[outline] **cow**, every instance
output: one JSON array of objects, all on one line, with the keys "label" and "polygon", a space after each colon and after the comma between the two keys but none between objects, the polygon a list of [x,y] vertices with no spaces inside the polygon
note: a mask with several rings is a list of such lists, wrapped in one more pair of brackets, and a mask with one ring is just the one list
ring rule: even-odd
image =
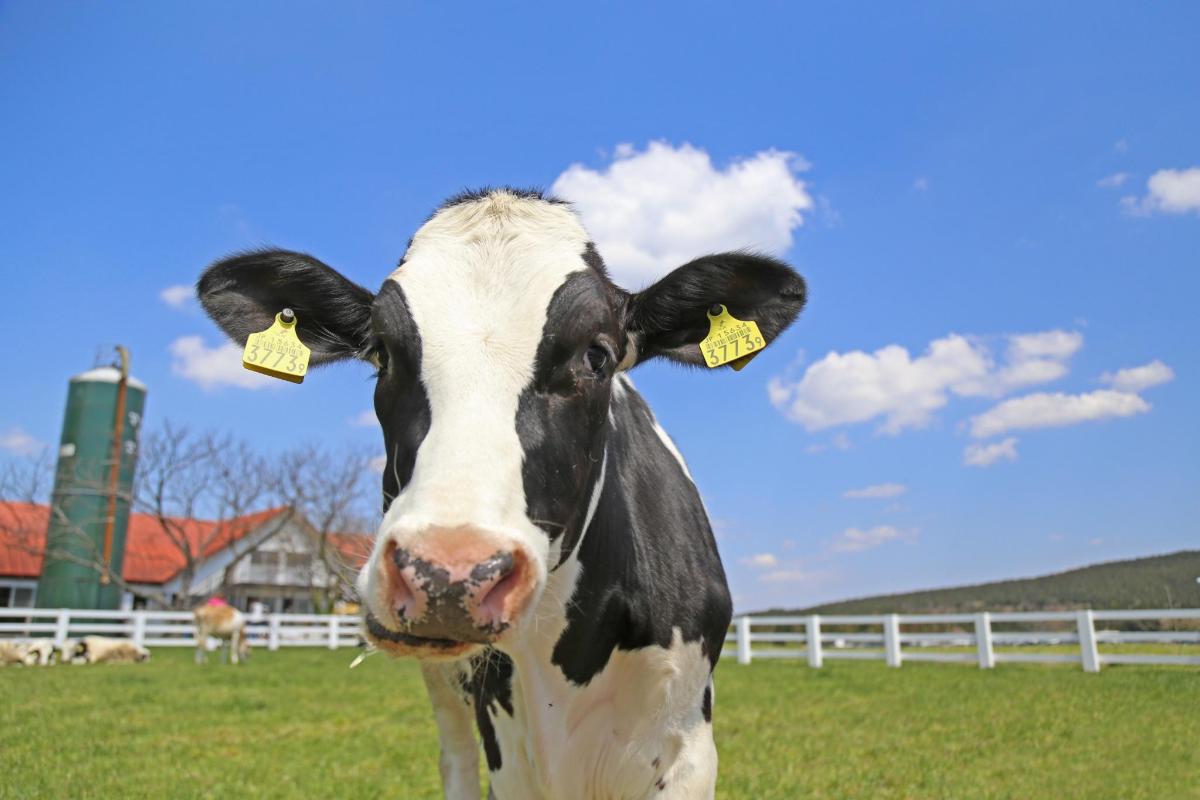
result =
[{"label": "cow", "polygon": [[20,665],[25,666],[30,665],[28,660],[29,656],[28,644],[11,640],[0,640],[0,666],[15,665]]},{"label": "cow", "polygon": [[235,664],[249,659],[250,644],[246,628],[246,617],[237,609],[227,604],[205,604],[193,609],[196,631],[196,663],[204,663],[207,659],[206,645],[209,636],[229,642],[230,661]]},{"label": "cow", "polygon": [[[806,300],[805,282],[789,266],[771,257],[740,251],[698,257],[636,293],[617,286],[570,205],[536,191],[491,189],[461,194],[444,203],[417,231],[396,268],[373,294],[307,253],[256,249],[211,264],[196,284],[199,299],[208,314],[235,343],[269,327],[285,306],[295,311],[295,331],[317,365],[361,359],[375,366],[374,401],[387,459],[382,481],[384,514],[373,549],[358,578],[366,631],[375,646],[394,655],[418,658],[439,730],[440,768],[445,798],[479,797],[479,734],[494,798],[713,797],[718,763],[712,734],[713,676],[731,617],[731,598],[705,507],[679,452],[626,374],[656,357],[695,367],[706,364],[700,346],[722,305],[737,319],[755,321],[766,346],[794,320]],[[744,412],[706,397],[724,426]]]},{"label": "cow", "polygon": [[120,639],[97,636],[86,636],[79,641],[72,661],[81,661],[86,664],[111,663],[144,663],[150,660],[150,650],[127,639]]},{"label": "cow", "polygon": [[57,659],[56,649],[52,640],[46,639],[34,639],[26,644],[27,662],[31,665],[48,666],[54,663]]}]

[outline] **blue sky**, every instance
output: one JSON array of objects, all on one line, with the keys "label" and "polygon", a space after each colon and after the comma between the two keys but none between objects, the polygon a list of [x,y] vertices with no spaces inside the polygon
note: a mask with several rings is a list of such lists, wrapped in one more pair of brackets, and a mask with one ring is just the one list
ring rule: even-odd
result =
[{"label": "blue sky", "polygon": [[241,387],[214,328],[192,304],[167,302],[217,256],[263,243],[309,251],[371,288],[378,285],[430,208],[457,189],[485,184],[554,185],[576,203],[617,273],[633,284],[713,246],[751,245],[781,253],[810,280],[811,302],[798,324],[743,372],[697,373],[654,364],[633,374],[688,460],[716,523],[738,606],[747,609],[1014,576],[1200,545],[1200,393],[1195,299],[1200,293],[1200,90],[1193,52],[1200,11],[1194,4],[1044,4],[800,7],[789,4],[702,5],[403,7],[367,4],[0,4],[0,260],[5,290],[6,390],[0,394],[0,445],[10,457],[57,440],[68,375],[91,366],[100,344],[130,345],[136,375],[149,385],[148,419],[227,429],[269,450],[300,441],[378,443],[378,430],[354,422],[371,404],[366,366],[332,366],[299,386]]}]

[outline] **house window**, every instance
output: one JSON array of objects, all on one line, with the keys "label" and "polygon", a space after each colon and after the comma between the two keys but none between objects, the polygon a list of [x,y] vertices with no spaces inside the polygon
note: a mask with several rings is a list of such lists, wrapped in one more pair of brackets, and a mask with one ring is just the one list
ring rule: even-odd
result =
[{"label": "house window", "polygon": [[285,554],[285,564],[290,569],[305,569],[309,567],[311,563],[311,557],[306,553],[292,553],[290,552]]},{"label": "house window", "polygon": [[0,607],[28,608],[34,605],[35,594],[36,590],[34,586],[28,585],[0,584]]}]

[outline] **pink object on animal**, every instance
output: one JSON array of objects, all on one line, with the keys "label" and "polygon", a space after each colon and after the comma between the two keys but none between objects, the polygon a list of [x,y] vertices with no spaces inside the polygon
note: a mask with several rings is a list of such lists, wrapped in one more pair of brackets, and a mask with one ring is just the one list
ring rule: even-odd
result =
[{"label": "pink object on animal", "polygon": [[218,596],[214,596],[207,601],[206,605],[211,606],[227,606],[228,604],[224,599]]}]

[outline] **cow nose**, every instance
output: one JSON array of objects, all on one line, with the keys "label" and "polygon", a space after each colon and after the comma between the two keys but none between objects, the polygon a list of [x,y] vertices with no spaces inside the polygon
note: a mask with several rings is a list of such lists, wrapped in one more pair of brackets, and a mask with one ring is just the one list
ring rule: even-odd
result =
[{"label": "cow nose", "polygon": [[420,637],[479,642],[487,641],[509,627],[526,607],[535,587],[534,570],[522,549],[496,549],[486,542],[452,533],[443,537],[428,535],[421,544],[410,548],[390,544],[384,555],[388,599],[397,619],[409,633]]}]

